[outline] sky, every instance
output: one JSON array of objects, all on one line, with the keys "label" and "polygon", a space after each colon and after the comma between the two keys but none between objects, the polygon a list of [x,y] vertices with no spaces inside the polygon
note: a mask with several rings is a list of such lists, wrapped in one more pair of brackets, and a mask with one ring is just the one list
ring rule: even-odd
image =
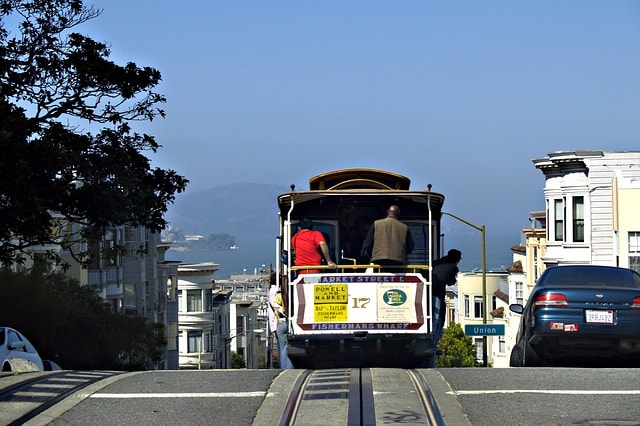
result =
[{"label": "sky", "polygon": [[[103,14],[78,30],[110,45],[114,62],[130,62],[159,69],[164,79],[158,90],[167,97],[166,118],[144,127],[164,146],[152,159],[157,166],[176,170],[190,180],[190,193],[236,182],[280,184],[305,189],[311,176],[339,168],[364,167],[388,170],[410,177],[413,189],[426,189],[427,184],[446,197],[444,210],[477,225],[485,225],[490,267],[509,264],[511,246],[521,242],[521,229],[530,226],[530,212],[544,209],[544,176],[531,162],[555,151],[589,149],[611,151],[639,150],[640,118],[640,1],[413,1],[221,1],[101,0],[87,3],[103,10]],[[461,244],[468,252],[466,267],[479,266],[480,234],[476,229],[452,218],[444,217],[445,248]]]}]

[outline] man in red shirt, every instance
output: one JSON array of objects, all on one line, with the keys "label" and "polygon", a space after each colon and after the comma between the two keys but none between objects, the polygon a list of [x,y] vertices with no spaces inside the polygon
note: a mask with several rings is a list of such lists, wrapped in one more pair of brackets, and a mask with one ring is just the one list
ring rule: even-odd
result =
[{"label": "man in red shirt", "polygon": [[[309,219],[300,219],[298,224],[299,230],[292,238],[292,245],[295,255],[295,266],[308,266],[321,265],[323,255],[329,268],[336,269],[336,264],[331,259],[328,246],[321,232],[313,230],[313,222]],[[316,269],[303,269],[298,271],[299,274],[316,273],[321,272]]]}]

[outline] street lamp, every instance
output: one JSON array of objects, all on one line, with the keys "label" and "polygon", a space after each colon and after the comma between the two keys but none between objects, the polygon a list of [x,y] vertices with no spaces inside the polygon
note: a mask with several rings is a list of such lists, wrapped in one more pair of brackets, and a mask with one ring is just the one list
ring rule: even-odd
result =
[{"label": "street lamp", "polygon": [[[480,231],[481,233],[481,242],[482,264],[482,281],[483,303],[483,325],[487,325],[487,309],[488,305],[486,283],[486,254],[485,225],[476,225],[451,213],[445,212],[441,212],[441,213],[452,217]],[[483,366],[487,368],[487,336],[483,334]]]}]

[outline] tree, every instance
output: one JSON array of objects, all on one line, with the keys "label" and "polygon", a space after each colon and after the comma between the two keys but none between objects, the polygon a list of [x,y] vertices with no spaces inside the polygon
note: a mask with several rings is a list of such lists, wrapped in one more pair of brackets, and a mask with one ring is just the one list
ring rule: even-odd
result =
[{"label": "tree", "polygon": [[231,352],[231,368],[234,369],[241,369],[246,368],[246,364],[244,356],[241,355],[236,352]]},{"label": "tree", "polygon": [[439,347],[441,354],[437,356],[436,363],[436,367],[475,367],[476,363],[475,358],[476,348],[471,337],[465,335],[461,325],[456,323],[453,323],[443,330],[443,335],[439,342]]},{"label": "tree", "polygon": [[66,369],[141,370],[158,362],[161,358],[165,343],[163,327],[157,324],[148,324],[143,317],[128,316],[110,311],[108,306],[92,289],[62,274],[45,274],[35,271],[30,273],[20,273],[0,272],[0,324],[18,329],[33,343],[42,358],[54,360]]},{"label": "tree", "polygon": [[[136,133],[131,124],[140,121],[151,121],[166,114],[157,105],[165,102],[165,98],[154,91],[161,80],[160,71],[149,67],[140,67],[131,62],[123,66],[109,60],[110,51],[107,45],[72,30],[84,23],[99,16],[101,11],[83,5],[82,0],[0,0],[0,153],[0,262],[8,265],[31,247],[54,243],[70,251],[78,242],[102,236],[108,227],[122,225],[141,225],[157,232],[167,226],[163,215],[176,196],[186,188],[188,180],[174,171],[151,167],[147,152],[155,153],[160,146],[152,135]],[[88,252],[74,252],[87,261]],[[79,232],[70,232],[69,224],[75,224]]]}]

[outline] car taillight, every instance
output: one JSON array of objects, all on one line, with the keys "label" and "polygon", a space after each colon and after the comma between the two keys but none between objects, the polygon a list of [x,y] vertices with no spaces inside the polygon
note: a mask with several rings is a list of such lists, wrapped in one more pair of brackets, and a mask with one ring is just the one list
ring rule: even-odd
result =
[{"label": "car taillight", "polygon": [[633,302],[631,306],[631,309],[634,310],[640,310],[640,296],[636,296],[638,297],[634,297]]},{"label": "car taillight", "polygon": [[568,307],[569,305],[566,298],[563,294],[555,293],[546,293],[538,296],[535,300],[533,304],[534,308],[545,307]]}]

